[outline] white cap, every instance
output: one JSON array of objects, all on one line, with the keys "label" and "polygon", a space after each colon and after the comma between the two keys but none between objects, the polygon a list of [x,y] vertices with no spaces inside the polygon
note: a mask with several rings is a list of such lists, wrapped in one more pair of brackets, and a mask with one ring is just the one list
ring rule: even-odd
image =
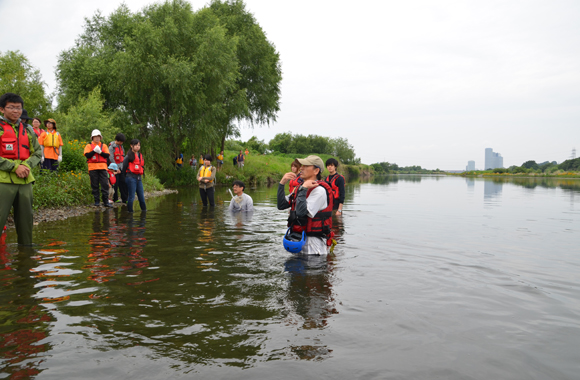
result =
[{"label": "white cap", "polygon": [[102,138],[102,136],[99,130],[98,129],[94,129],[92,132],[91,137],[92,138],[96,136],[101,136]]}]

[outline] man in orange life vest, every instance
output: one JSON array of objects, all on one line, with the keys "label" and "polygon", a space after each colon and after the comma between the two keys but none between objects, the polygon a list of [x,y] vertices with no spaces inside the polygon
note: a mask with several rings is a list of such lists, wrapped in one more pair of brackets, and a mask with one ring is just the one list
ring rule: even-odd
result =
[{"label": "man in orange life vest", "polygon": [[84,154],[87,159],[90,181],[95,203],[94,206],[99,206],[99,184],[103,205],[106,207],[113,207],[108,200],[108,193],[109,185],[107,167],[108,169],[107,160],[110,154],[107,145],[101,142],[102,138],[100,131],[96,129],[92,131],[91,138],[91,143],[86,145],[84,150]]},{"label": "man in orange life vest", "polygon": [[23,109],[23,100],[19,95],[12,93],[6,93],[0,97],[0,111],[4,116],[0,118],[0,230],[4,228],[10,209],[14,206],[14,217],[16,230],[18,237],[18,244],[32,245],[33,217],[33,197],[32,184],[34,180],[31,169],[39,164],[41,157],[41,149],[33,130],[24,126],[20,119]]},{"label": "man in orange life vest", "polygon": [[279,210],[290,208],[291,210],[288,223],[294,233],[305,231],[306,240],[300,252],[304,254],[327,254],[328,242],[331,236],[333,200],[332,191],[328,183],[321,181],[324,164],[320,157],[312,155],[304,159],[297,159],[302,166],[300,175],[304,180],[303,184],[294,189],[293,193],[288,196],[285,195],[285,184],[297,177],[295,173],[289,172],[284,175],[279,184],[277,196],[277,206]]}]

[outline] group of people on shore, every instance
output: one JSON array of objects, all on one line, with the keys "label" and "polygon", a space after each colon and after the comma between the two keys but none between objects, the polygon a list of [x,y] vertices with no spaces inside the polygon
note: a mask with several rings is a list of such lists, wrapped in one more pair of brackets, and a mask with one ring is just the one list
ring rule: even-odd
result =
[{"label": "group of people on shore", "polygon": [[[14,210],[14,220],[19,244],[28,245],[32,244],[33,217],[33,194],[32,185],[35,180],[31,170],[41,164],[43,169],[54,171],[62,160],[62,138],[56,129],[56,121],[50,118],[44,122],[46,130],[40,129],[41,121],[37,118],[30,119],[24,108],[24,101],[18,94],[6,93],[0,96],[0,168],[0,225],[4,231],[11,208]],[[121,195],[121,202],[126,203],[128,212],[133,212],[133,203],[136,193],[142,210],[146,211],[142,180],[144,159],[140,151],[140,142],[136,138],[131,141],[131,151],[125,156],[122,144],[126,138],[121,132],[109,147],[101,142],[102,138],[100,130],[92,130],[91,141],[84,149],[84,154],[87,160],[91,187],[96,206],[100,206],[99,194],[105,207],[113,207],[111,202],[117,200],[117,188]],[[32,125],[27,124],[31,119]]]}]

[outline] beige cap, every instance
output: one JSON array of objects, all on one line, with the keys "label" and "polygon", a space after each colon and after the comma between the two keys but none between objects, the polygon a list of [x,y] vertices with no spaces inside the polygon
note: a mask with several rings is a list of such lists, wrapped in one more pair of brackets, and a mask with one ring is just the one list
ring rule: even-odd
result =
[{"label": "beige cap", "polygon": [[313,155],[311,155],[303,159],[297,159],[300,164],[303,165],[312,165],[316,166],[320,169],[321,173],[324,169],[324,163],[320,157]]}]

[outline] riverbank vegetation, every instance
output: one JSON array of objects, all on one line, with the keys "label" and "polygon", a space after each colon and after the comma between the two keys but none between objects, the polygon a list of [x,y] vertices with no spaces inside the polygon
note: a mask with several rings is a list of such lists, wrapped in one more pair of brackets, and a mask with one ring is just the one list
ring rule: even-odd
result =
[{"label": "riverbank vegetation", "polygon": [[425,169],[420,166],[414,166],[400,167],[395,163],[383,162],[375,163],[370,165],[373,171],[372,174],[379,175],[404,174],[444,174],[444,172],[437,169],[433,170]]}]

